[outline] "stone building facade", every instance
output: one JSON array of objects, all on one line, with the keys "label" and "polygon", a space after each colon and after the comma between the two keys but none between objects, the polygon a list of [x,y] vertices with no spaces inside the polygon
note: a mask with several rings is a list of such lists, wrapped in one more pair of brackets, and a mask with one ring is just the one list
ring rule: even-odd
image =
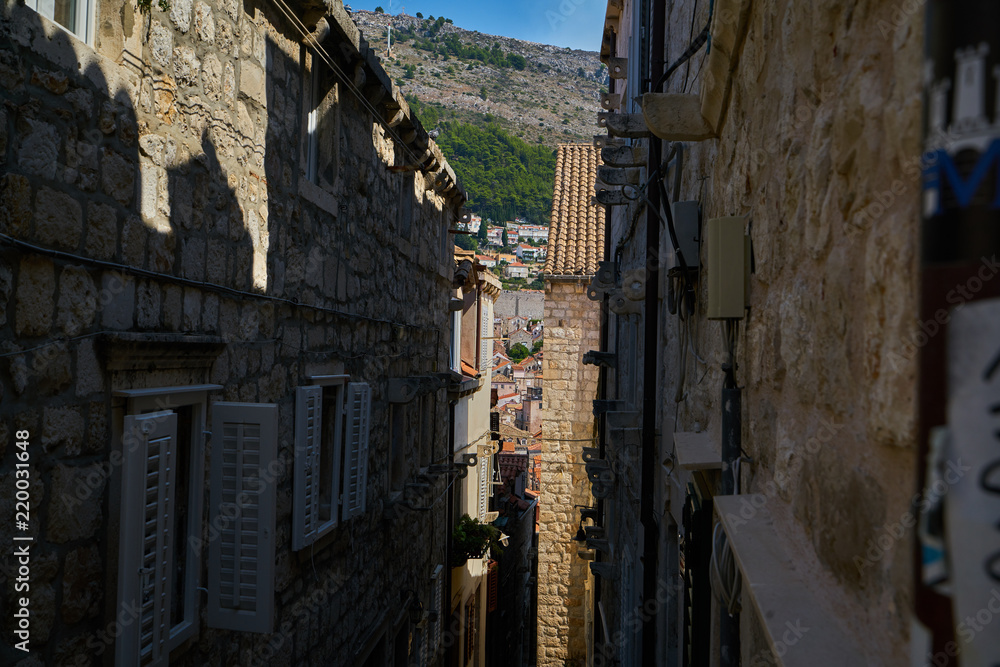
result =
[{"label": "stone building facade", "polygon": [[[74,5],[89,21],[41,15],[22,3],[5,2],[0,13],[0,458],[0,505],[14,515],[16,480],[26,478],[31,516],[24,531],[5,521],[0,534],[7,545],[15,535],[30,536],[30,653],[11,646],[16,620],[4,613],[0,659],[4,664],[100,665],[305,664],[344,665],[439,664],[438,650],[456,642],[443,621],[450,530],[446,496],[454,474],[448,392],[459,388],[449,374],[450,300],[455,270],[450,230],[465,199],[452,171],[339,3],[172,0],[167,11],[136,12],[133,3],[111,0]],[[15,609],[14,571],[4,568],[3,609]],[[28,468],[20,468],[14,436],[26,444]],[[403,438],[390,437],[401,413],[408,420]]]},{"label": "stone building facade", "polygon": [[[454,480],[449,498],[452,514],[451,526],[457,524],[463,516],[488,524],[497,518],[492,502],[497,444],[490,436],[491,384],[493,343],[489,334],[492,329],[494,303],[500,294],[501,283],[495,275],[476,261],[475,254],[456,247],[455,306],[462,308],[453,312],[451,370],[455,378],[448,392],[449,403],[453,403],[453,456],[468,463],[468,470]],[[489,607],[488,578],[491,556],[487,548],[482,557],[471,557],[461,563],[451,563],[446,599],[450,611],[448,628],[453,641],[447,642],[446,665],[465,667],[486,664],[489,642],[487,622]]]},{"label": "stone building facade", "polygon": [[505,291],[499,297],[496,304],[496,317],[507,318],[519,316],[529,319],[541,319],[544,313],[544,293],[530,291]]},{"label": "stone building facade", "polygon": [[[792,2],[726,0],[713,5],[619,0],[608,3],[601,56],[613,76],[600,124],[609,129],[597,139],[609,169],[597,180],[598,198],[609,210],[608,273],[593,283],[598,294],[634,306],[608,312],[604,325],[610,377],[598,398],[615,401],[637,430],[616,430],[610,411],[599,422],[617,487],[598,517],[613,551],[598,587],[604,617],[595,622],[595,664],[739,664],[761,664],[818,660],[825,664],[907,665],[914,600],[910,528],[889,541],[885,531],[910,517],[917,465],[914,333],[917,325],[917,256],[921,182],[922,11],[898,12],[882,3],[800,5]],[[712,280],[730,280],[738,266],[739,303],[728,324],[710,318]],[[736,225],[739,250],[731,267],[715,262],[707,240],[716,224]],[[729,553],[742,578],[742,592],[728,613],[725,593],[732,582],[713,581],[709,570]],[[649,85],[685,52],[704,25],[712,44],[678,67],[651,96]],[[683,264],[668,229],[664,198],[694,207],[685,213],[672,208]],[[723,463],[724,437],[735,435],[743,453]],[[740,388],[743,402],[728,414],[723,388]],[[782,633],[801,626],[811,628],[804,636]]]},{"label": "stone building facade", "polygon": [[595,271],[604,246],[604,211],[591,202],[592,187],[600,159],[595,148],[584,145],[560,145],[558,149],[553,210],[550,229],[550,251],[546,265],[545,315],[546,341],[543,368],[544,406],[542,410],[542,435],[538,575],[538,665],[587,665],[591,640],[593,601],[592,577],[585,557],[578,553],[584,546],[572,540],[580,523],[579,505],[592,505],[583,450],[595,443],[593,400],[597,390],[598,369],[583,364],[583,354],[600,346],[599,307],[587,298],[586,288]]}]

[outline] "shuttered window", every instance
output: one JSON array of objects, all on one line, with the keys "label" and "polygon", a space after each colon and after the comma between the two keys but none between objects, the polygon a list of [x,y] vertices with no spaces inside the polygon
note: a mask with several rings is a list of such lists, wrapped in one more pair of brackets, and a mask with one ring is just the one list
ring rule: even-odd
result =
[{"label": "shuttered window", "polygon": [[271,632],[273,627],[276,477],[275,473],[277,406],[269,404],[214,403],[213,409],[211,477],[209,574],[208,589],[208,622],[211,627],[256,632]]},{"label": "shuttered window", "polygon": [[140,415],[127,416],[124,421],[122,518],[120,527],[121,551],[119,566],[119,608],[136,622],[124,624],[116,649],[118,663],[148,666],[167,665],[169,653],[173,560],[172,527],[175,499],[175,466],[177,435],[177,415],[167,410]]},{"label": "shuttered window", "polygon": [[371,409],[371,391],[368,383],[348,383],[347,389],[345,429],[344,481],[343,502],[343,518],[347,520],[364,512],[366,505],[368,450]]},{"label": "shuttered window", "polygon": [[297,387],[296,396],[296,404],[294,470],[294,504],[292,545],[294,550],[299,550],[315,541],[317,529],[319,509],[319,488],[320,442],[322,430],[322,396],[323,388],[319,386]]},{"label": "shuttered window", "polygon": [[492,472],[490,448],[480,448],[479,455],[479,498],[478,517],[480,521],[484,521],[489,510],[489,504],[492,476]]},{"label": "shuttered window", "polygon": [[492,612],[496,610],[498,605],[499,565],[497,561],[493,560],[489,562],[487,586],[487,612]]},{"label": "shuttered window", "polygon": [[440,648],[445,609],[444,604],[444,568],[443,564],[437,564],[431,579],[431,618],[428,629],[426,644],[429,650],[428,660],[425,665],[432,664],[436,655]]},{"label": "shuttered window", "polygon": [[119,532],[118,607],[130,619],[117,638],[116,664],[159,664],[172,649],[197,635],[202,597],[199,592],[203,545],[204,448],[205,416],[209,392],[221,389],[221,385],[194,385],[186,386],[114,390],[115,397],[126,399],[125,416],[122,421],[122,477]]},{"label": "shuttered window", "polygon": [[343,453],[344,389],[341,384],[326,386],[305,386],[297,388],[295,430],[293,528],[292,539],[293,549],[300,550],[311,544],[338,525],[341,483],[341,461]]},{"label": "shuttered window", "polygon": [[480,352],[479,369],[485,373],[489,370],[491,358],[492,342],[493,302],[489,297],[483,296],[481,302]]},{"label": "shuttered window", "polygon": [[477,615],[480,590],[477,586],[474,594],[469,597],[466,604],[466,624],[465,647],[465,662],[469,661],[477,653],[478,637],[478,620]]}]

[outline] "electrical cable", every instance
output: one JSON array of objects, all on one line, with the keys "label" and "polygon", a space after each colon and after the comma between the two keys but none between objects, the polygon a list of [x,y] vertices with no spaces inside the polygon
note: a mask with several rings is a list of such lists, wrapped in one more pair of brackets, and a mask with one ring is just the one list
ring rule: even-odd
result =
[{"label": "electrical cable", "polygon": [[350,319],[401,327],[423,331],[435,331],[433,329],[403,322],[398,322],[348,312],[337,309],[311,305],[283,297],[246,291],[206,281],[200,281],[103,260],[96,259],[40,246],[17,239],[0,232],[0,244],[9,245],[60,260],[86,264],[99,268],[113,270],[132,275],[190,287],[196,287],[206,290],[240,298],[247,298],[282,303],[295,307],[324,313]]},{"label": "electrical cable", "polygon": [[411,159],[411,163],[416,164],[419,159],[409,148],[383,118],[376,108],[372,105],[346,74],[334,61],[322,45],[309,38],[312,34],[297,16],[284,0],[274,0],[274,4],[289,20],[293,26],[303,37],[303,43],[312,47],[331,69],[336,77],[348,88],[367,109],[374,119],[384,128],[387,133]]},{"label": "electrical cable", "polygon": [[722,525],[719,521],[713,528],[713,547],[711,556],[710,573],[713,591],[717,600],[724,604],[728,613],[733,615],[741,611],[740,598],[742,583],[742,577],[736,563],[725,533],[722,529]]},{"label": "electrical cable", "polygon": [[[695,2],[692,11],[689,32],[689,44],[693,42],[695,22],[698,8],[699,0],[695,0]],[[690,72],[690,62],[688,61],[685,70],[684,82],[682,86],[682,91],[686,89]]]},{"label": "electrical cable", "polygon": [[683,53],[676,59],[651,88],[651,92],[656,92],[660,90],[671,74],[695,54],[704,44],[709,43],[710,50],[710,29],[712,17],[714,13],[714,0],[711,0],[709,7],[709,16],[704,28]]}]

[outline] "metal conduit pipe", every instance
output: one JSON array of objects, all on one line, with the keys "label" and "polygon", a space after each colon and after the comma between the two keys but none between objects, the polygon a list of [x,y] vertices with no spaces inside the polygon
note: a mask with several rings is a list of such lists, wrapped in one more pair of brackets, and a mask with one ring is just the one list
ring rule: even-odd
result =
[{"label": "metal conduit pipe", "polygon": [[[658,394],[659,308],[659,266],[660,226],[657,212],[661,204],[659,188],[651,188],[646,218],[645,261],[646,268],[644,321],[643,388],[640,521],[643,527],[643,577],[642,588],[643,614],[642,665],[657,665],[657,653],[660,606],[656,599],[658,574],[659,521],[654,504],[656,476],[655,472],[659,467],[656,435]],[[666,2],[652,1],[650,41],[650,78],[661,75],[664,68]],[[659,164],[663,154],[661,141],[651,137],[649,149],[649,164]],[[669,209],[670,202],[662,202]]]}]

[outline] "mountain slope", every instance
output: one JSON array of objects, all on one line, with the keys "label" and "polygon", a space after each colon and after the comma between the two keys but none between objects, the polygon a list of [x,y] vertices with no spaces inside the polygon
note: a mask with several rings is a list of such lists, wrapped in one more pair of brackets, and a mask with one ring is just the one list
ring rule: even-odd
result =
[{"label": "mountain slope", "polygon": [[[365,11],[356,11],[351,15],[370,44],[378,50],[386,70],[405,93],[416,96],[428,108],[436,108],[440,120],[482,124],[492,121],[515,137],[552,148],[565,142],[589,142],[597,131],[596,120],[601,90],[607,88],[607,72],[597,53],[570,49],[463,30],[442,17],[431,20],[402,15],[397,16]],[[387,55],[387,34],[391,23],[392,29],[392,53]],[[435,127],[421,116],[427,128]]]}]

